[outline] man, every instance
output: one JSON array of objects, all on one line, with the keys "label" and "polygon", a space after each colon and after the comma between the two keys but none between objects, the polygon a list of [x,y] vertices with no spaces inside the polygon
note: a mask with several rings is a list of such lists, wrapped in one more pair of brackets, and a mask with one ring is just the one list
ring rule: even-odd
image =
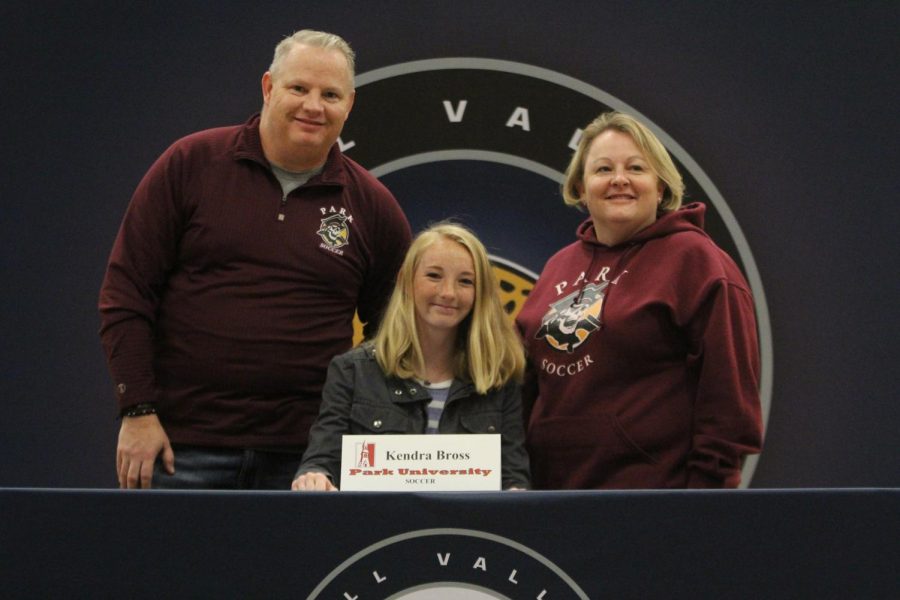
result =
[{"label": "man", "polygon": [[116,456],[119,487],[232,488],[288,489],[306,444],[309,427],[316,416],[329,359],[350,348],[354,310],[370,331],[376,324],[411,236],[409,225],[393,195],[369,173],[341,153],[336,142],[354,102],[354,53],[343,39],[333,34],[303,30],[282,41],[262,82],[263,110],[243,125],[201,131],[175,142],[150,168],[132,198],[111,253],[100,296],[101,338],[114,382],[122,419]]}]

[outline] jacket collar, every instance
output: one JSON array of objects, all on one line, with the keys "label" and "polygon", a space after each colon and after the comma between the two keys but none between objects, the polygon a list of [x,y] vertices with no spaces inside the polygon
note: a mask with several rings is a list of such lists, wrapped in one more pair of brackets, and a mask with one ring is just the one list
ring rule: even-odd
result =
[{"label": "jacket collar", "polygon": [[[426,388],[413,379],[402,379],[395,377],[389,377],[387,382],[391,395],[391,400],[395,403],[418,402],[430,400],[430,396]],[[474,391],[474,384],[467,378],[454,378],[448,393],[447,402],[472,395]],[[371,343],[366,343],[362,347],[368,359],[375,362],[375,349]]]},{"label": "jacket collar", "polygon": [[[246,123],[240,127],[232,148],[234,160],[251,160],[271,170],[270,164],[264,154],[259,131],[260,114],[256,113],[250,117]],[[344,187],[348,185],[348,176],[344,164],[344,157],[336,142],[331,148],[322,171],[310,180],[309,185],[331,185]]]},{"label": "jacket collar", "polygon": [[[388,381],[388,387],[392,395],[391,399],[395,403],[416,402],[427,401],[431,399],[427,389],[416,381],[409,379],[390,378]],[[447,398],[447,403],[472,395],[474,392],[474,384],[466,378],[455,378],[452,383]]]}]

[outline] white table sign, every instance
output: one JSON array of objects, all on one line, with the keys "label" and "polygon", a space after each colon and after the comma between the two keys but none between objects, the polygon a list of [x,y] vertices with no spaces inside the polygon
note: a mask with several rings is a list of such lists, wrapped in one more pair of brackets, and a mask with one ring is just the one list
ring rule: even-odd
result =
[{"label": "white table sign", "polygon": [[501,453],[500,434],[434,434],[430,435],[343,435],[340,490],[345,491],[497,491],[501,489]]}]

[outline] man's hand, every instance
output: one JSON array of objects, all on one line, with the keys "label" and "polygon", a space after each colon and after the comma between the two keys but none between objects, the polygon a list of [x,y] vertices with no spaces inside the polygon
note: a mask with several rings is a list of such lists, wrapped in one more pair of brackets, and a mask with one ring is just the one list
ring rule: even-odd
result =
[{"label": "man's hand", "polygon": [[150,414],[136,417],[123,417],[120,429],[116,454],[116,464],[120,488],[136,489],[143,488],[147,489],[151,487],[154,464],[157,457],[162,452],[163,466],[169,474],[174,474],[174,454],[167,436],[156,414]]}]

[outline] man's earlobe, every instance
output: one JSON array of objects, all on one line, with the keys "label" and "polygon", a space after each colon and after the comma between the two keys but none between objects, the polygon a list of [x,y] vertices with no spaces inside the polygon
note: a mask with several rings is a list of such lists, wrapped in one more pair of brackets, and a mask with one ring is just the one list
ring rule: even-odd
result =
[{"label": "man's earlobe", "polygon": [[263,74],[261,82],[261,86],[264,103],[267,103],[269,97],[271,93],[272,87],[272,78],[270,72],[267,71]]}]

